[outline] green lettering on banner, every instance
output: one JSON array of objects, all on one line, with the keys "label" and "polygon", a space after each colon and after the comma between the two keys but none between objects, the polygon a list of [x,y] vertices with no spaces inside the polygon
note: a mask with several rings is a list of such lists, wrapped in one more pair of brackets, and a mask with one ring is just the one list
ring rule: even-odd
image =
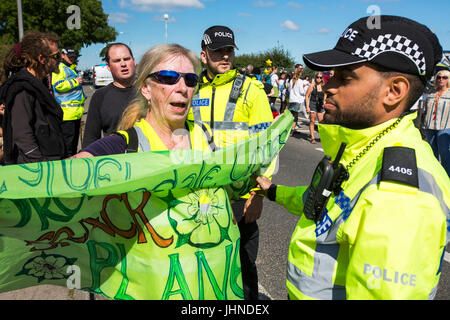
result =
[{"label": "green lettering on banner", "polygon": [[204,300],[204,286],[203,279],[202,266],[203,266],[207,274],[209,281],[212,286],[214,293],[218,300],[227,300],[227,287],[229,271],[231,259],[231,255],[233,250],[233,245],[231,244],[225,247],[226,255],[226,262],[224,266],[224,277],[222,283],[222,290],[221,290],[211,269],[206,259],[203,251],[197,251],[195,254],[197,258],[198,267],[199,295],[199,300]]},{"label": "green lettering on banner", "polygon": [[[90,290],[101,295],[103,293],[100,288],[101,282],[101,272],[106,268],[110,267],[115,268],[119,261],[117,251],[112,244],[103,242],[97,242],[93,240],[89,240],[87,243],[88,249],[90,256],[90,263],[92,279],[92,283]],[[120,300],[133,300],[135,299],[126,293],[129,281],[127,275],[127,270],[126,253],[124,245],[120,243],[116,243],[119,249],[121,260],[121,273],[123,277],[121,284],[114,298]],[[97,252],[96,246],[99,246],[107,251],[108,255],[107,258],[99,258]]]},{"label": "green lettering on banner", "polygon": [[[87,158],[83,158],[83,159],[87,166],[85,181],[80,185],[76,185],[73,183],[72,174],[72,162],[70,161],[62,161],[62,168],[64,179],[67,185],[68,186],[72,189],[78,191],[83,191],[87,190],[90,185],[92,178],[92,167],[91,169],[92,164],[91,160]],[[77,170],[77,175],[78,177],[81,171]],[[67,162],[69,163],[70,169],[68,169]]]},{"label": "green lettering on banner", "polygon": [[239,288],[238,282],[239,274],[241,273],[240,258],[239,254],[240,250],[240,239],[241,238],[237,239],[236,246],[233,257],[233,261],[231,266],[230,283],[230,287],[234,294],[238,297],[242,299],[244,298],[244,294],[243,290],[240,286]]},{"label": "green lettering on banner", "polygon": [[[32,212],[31,207],[28,201],[23,199],[0,199],[0,203],[3,201],[7,202],[6,201],[8,200],[12,202],[17,209],[21,216],[20,220],[17,224],[12,227],[16,228],[20,228],[23,227],[28,224],[31,218]],[[6,210],[7,214],[11,209],[9,209],[5,202],[4,207],[7,208]],[[1,208],[4,205],[0,206],[0,207]]]},{"label": "green lettering on banner", "polygon": [[178,174],[177,170],[173,170],[174,178],[172,179],[167,179],[163,181],[153,188],[151,191],[161,191],[165,189],[157,189],[164,185],[166,184],[170,185],[170,188],[168,189],[175,189],[177,185],[178,181]]},{"label": "green lettering on banner", "polygon": [[[78,205],[75,209],[71,209],[67,207],[62,203],[60,199],[54,198],[45,198],[43,205],[36,199],[29,199],[33,207],[37,213],[40,219],[41,223],[41,230],[45,230],[49,228],[49,223],[48,219],[61,222],[69,222],[72,218],[80,209],[84,201],[84,197],[81,197]],[[63,215],[58,214],[49,209],[51,205],[53,201],[58,208],[62,211]]]},{"label": "green lettering on banner", "polygon": [[[114,268],[117,264],[119,259],[116,251],[113,245],[108,243],[102,242],[97,242],[93,240],[89,240],[87,243],[88,249],[90,256],[90,264],[92,280],[92,284],[90,290],[96,293],[102,293],[100,289],[101,281],[101,272],[106,268],[110,267]],[[97,250],[96,246],[99,246],[107,251],[108,255],[107,258],[99,258],[97,254]]]},{"label": "green lettering on banner", "polygon": [[127,268],[126,253],[124,245],[120,243],[116,243],[119,248],[121,256],[121,272],[123,276],[123,279],[118,291],[114,298],[114,299],[121,300],[135,300],[134,298],[127,294],[126,293],[127,288],[128,286],[129,280],[127,276]]},{"label": "green lettering on banner", "polygon": [[[191,300],[193,299],[186,281],[179,259],[179,254],[178,253],[169,255],[170,261],[170,267],[169,274],[164,292],[161,300],[168,300],[172,295],[181,294],[184,300]],[[174,285],[175,278],[176,278],[179,286],[178,290],[171,291]]]}]

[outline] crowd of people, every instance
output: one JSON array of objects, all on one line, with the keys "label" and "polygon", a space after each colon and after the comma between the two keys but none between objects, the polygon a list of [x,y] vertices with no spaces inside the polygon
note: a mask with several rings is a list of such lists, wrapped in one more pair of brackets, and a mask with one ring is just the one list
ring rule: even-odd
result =
[{"label": "crowd of people", "polygon": [[[292,237],[287,265],[287,287],[290,299],[408,299],[425,299],[434,296],[440,274],[440,263],[447,244],[450,194],[449,171],[449,70],[434,74],[434,67],[443,53],[438,40],[427,27],[406,18],[382,16],[382,29],[368,30],[364,18],[352,23],[353,39],[340,37],[335,50],[304,55],[304,63],[315,72],[311,81],[303,76],[303,64],[296,64],[292,73],[279,72],[275,65],[267,77],[261,75],[261,69],[251,66],[243,73],[233,67],[236,45],[233,31],[226,26],[214,26],[205,30],[202,39],[200,57],[178,44],[157,45],[146,51],[137,68],[131,48],[122,43],[109,44],[106,51],[106,63],[115,81],[94,93],[90,103],[81,151],[77,149],[85,98],[81,81],[74,67],[78,55],[70,48],[59,50],[57,34],[30,31],[9,51],[4,60],[0,97],[3,143],[3,164],[8,165],[125,153],[198,148],[205,152],[212,152],[248,138],[268,128],[277,114],[289,110],[294,117],[292,132],[298,127],[298,116],[301,111],[309,121],[310,143],[316,144],[315,125],[318,120],[321,141],[327,158],[319,164],[309,187],[278,186],[273,183],[270,169],[257,179],[259,188],[237,199],[231,199],[229,215],[238,222],[233,227],[241,233],[240,253],[244,299],[258,299],[258,277],[256,265],[259,237],[257,221],[263,210],[263,195],[283,206],[289,211],[301,217]],[[408,39],[422,50],[423,61],[398,49],[386,50],[384,55],[355,55],[364,42],[393,33]],[[414,114],[409,112],[434,75],[435,92],[427,96],[425,123],[428,145],[413,124]],[[377,276],[377,269],[389,272],[391,280]],[[189,135],[176,135],[178,129],[188,129]],[[394,280],[394,272],[401,274],[401,280]],[[368,283],[375,280],[375,291]],[[200,60],[206,68],[200,71]],[[280,110],[274,105],[280,99]]]}]

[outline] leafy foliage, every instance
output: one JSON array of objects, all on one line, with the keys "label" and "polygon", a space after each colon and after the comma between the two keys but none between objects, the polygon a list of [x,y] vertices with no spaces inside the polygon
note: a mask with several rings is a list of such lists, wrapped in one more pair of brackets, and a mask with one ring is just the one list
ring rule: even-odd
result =
[{"label": "leafy foliage", "polygon": [[[44,32],[54,32],[60,36],[60,47],[67,46],[71,46],[77,50],[94,43],[106,43],[115,40],[118,34],[114,27],[109,26],[107,22],[108,15],[103,12],[102,4],[100,0],[79,0],[75,1],[71,0],[22,0],[22,9],[24,32],[28,30],[38,30]],[[0,3],[0,38],[3,43],[14,43],[18,41],[17,3],[16,0],[2,0]],[[67,13],[67,8],[75,3],[80,9],[80,29],[68,29],[67,22],[73,13]]]},{"label": "leafy foliage", "polygon": [[296,62],[291,55],[290,52],[282,47],[277,47],[258,53],[245,54],[237,56],[234,61],[234,65],[239,68],[245,68],[248,64],[252,64],[254,67],[258,67],[263,68],[267,66],[266,62],[269,58],[272,62],[272,65],[275,66],[281,67],[288,70],[293,68]]}]

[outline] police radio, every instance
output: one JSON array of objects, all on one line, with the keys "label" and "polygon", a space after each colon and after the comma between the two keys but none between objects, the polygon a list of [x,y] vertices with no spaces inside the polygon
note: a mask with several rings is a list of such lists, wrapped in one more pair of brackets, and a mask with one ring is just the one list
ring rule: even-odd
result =
[{"label": "police radio", "polygon": [[335,196],[340,193],[342,189],[341,186],[344,180],[348,180],[349,176],[348,172],[343,165],[339,163],[345,148],[346,144],[342,143],[334,161],[332,162],[330,157],[326,155],[324,157],[317,166],[313,175],[310,185],[306,191],[306,201],[304,201],[304,208],[303,210],[306,218],[316,221],[320,221],[327,204],[328,200],[333,192]]}]

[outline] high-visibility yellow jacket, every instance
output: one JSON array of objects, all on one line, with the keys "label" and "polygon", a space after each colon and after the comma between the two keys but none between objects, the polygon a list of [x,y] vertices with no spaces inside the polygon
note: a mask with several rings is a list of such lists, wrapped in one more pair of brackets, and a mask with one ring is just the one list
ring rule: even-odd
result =
[{"label": "high-visibility yellow jacket", "polygon": [[[273,121],[273,117],[263,84],[259,81],[240,75],[236,69],[220,74],[216,75],[212,82],[207,79],[206,72],[201,75],[200,80],[199,89],[194,96],[188,116],[188,119],[207,123],[211,128],[215,145],[219,148],[224,148],[238,142],[267,129]],[[244,80],[237,99],[235,102],[230,98],[234,82]],[[276,168],[277,158],[266,168],[264,168],[264,175],[270,177]],[[249,198],[249,194],[242,196],[242,198]]]},{"label": "high-visibility yellow jacket", "polygon": [[[138,139],[138,152],[161,151],[167,150],[167,148],[158,135],[148,122],[144,119],[141,119],[134,124]],[[188,120],[186,124],[189,133],[191,149],[201,151],[210,152],[211,150],[208,142],[210,133],[207,127],[203,129],[200,125]],[[130,142],[129,134],[123,130],[116,132],[125,137],[127,144]]]},{"label": "high-visibility yellow jacket", "polygon": [[62,62],[59,65],[59,69],[58,73],[52,73],[52,85],[55,98],[60,105],[63,111],[63,121],[73,120],[77,120],[82,117],[84,110],[84,104],[86,97],[81,85],[76,78],[77,78],[77,74],[75,70],[75,65],[68,66]]},{"label": "high-visibility yellow jacket", "polygon": [[[284,206],[288,211],[301,217],[291,238],[287,267],[287,289],[291,299],[425,299],[434,297],[440,275],[440,269],[450,231],[450,181],[445,171],[433,155],[431,148],[423,139],[413,123],[416,113],[403,117],[397,127],[380,138],[349,170],[350,178],[342,184],[343,190],[339,195],[330,197],[323,220],[317,223],[303,216],[303,204],[306,187],[294,187],[278,186],[276,190],[276,202]],[[394,119],[376,126],[360,130],[353,130],[335,125],[319,125],[319,131],[325,154],[335,157],[342,141],[348,144],[340,162],[346,167],[381,131],[393,123]],[[386,147],[406,147],[414,150],[417,167],[418,187],[386,178],[390,172],[409,179],[413,172],[403,165],[404,159],[394,160],[401,165],[383,163]]]},{"label": "high-visibility yellow jacket", "polygon": [[239,74],[236,70],[230,70],[225,73],[216,75],[214,79],[210,82],[204,73],[201,77],[200,86],[198,91],[194,96],[189,114],[188,119],[197,121],[206,122],[211,128],[216,146],[220,148],[224,148],[237,142],[246,139],[250,136],[268,128],[273,120],[273,117],[267,97],[263,89],[262,83],[246,76],[238,98],[235,103],[229,101],[231,90],[235,81]]}]

